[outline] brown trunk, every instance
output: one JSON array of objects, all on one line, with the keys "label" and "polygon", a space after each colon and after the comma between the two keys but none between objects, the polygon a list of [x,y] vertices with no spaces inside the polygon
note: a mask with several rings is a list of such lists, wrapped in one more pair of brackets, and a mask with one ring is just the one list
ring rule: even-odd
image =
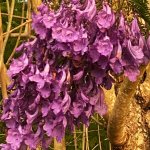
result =
[{"label": "brown trunk", "polygon": [[[140,85],[133,83],[128,83],[127,85],[127,81],[122,84],[120,91],[116,98],[113,110],[109,112],[108,131],[108,135],[111,142],[114,150],[149,150],[150,148],[150,141],[149,137],[150,133],[150,109],[149,111],[150,103],[150,74],[147,74],[145,81]],[[147,68],[147,73],[149,73],[150,71],[150,64]],[[106,95],[106,99],[110,97]],[[110,104],[106,102],[108,105]],[[112,99],[112,97],[109,98]],[[140,81],[139,79],[138,82]]]},{"label": "brown trunk", "polygon": [[114,145],[113,150],[149,150],[150,148],[148,128],[146,120],[146,116],[148,115],[148,112],[143,111],[143,110],[140,105],[136,103],[138,101],[135,99],[134,98],[130,107],[129,114],[128,116],[127,116],[125,128],[126,128],[127,136],[127,142],[122,146],[115,146]]},{"label": "brown trunk", "polygon": [[131,112],[129,116],[127,121],[128,123],[128,132],[130,136],[130,140],[128,140],[128,143],[127,143],[125,148],[124,149],[126,150],[130,148],[131,149],[132,147],[132,150],[149,150],[150,146],[148,134],[148,127],[146,123],[146,119],[145,119],[147,112],[142,109],[140,105],[135,102],[137,101],[135,98],[131,106],[131,110],[130,110]]},{"label": "brown trunk", "polygon": [[126,119],[129,112],[129,109],[132,102],[132,98],[134,95],[136,91],[137,85],[139,84],[141,77],[143,74],[146,67],[147,66],[143,66],[141,69],[141,74],[138,78],[136,82],[132,82],[130,81],[126,78],[122,84],[120,90],[118,94],[112,111],[110,115],[109,114],[108,129],[108,136],[110,140],[110,142],[114,145],[121,145],[125,143],[127,139],[127,135],[125,127],[126,123]]}]

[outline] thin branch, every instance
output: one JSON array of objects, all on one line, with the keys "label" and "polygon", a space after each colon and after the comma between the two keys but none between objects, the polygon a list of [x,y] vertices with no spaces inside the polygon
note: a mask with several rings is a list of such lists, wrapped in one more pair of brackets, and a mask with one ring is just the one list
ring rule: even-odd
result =
[{"label": "thin branch", "polygon": [[9,37],[11,26],[13,15],[14,8],[15,4],[15,0],[12,0],[11,4],[11,8],[10,13],[9,20],[7,28],[6,36],[4,40],[2,51],[3,53],[4,51]]},{"label": "thin branch", "polygon": [[[31,4],[30,0],[28,0],[28,10],[27,8],[28,16],[28,20],[32,19],[31,18]],[[29,24],[31,23],[27,24],[27,31],[29,38],[31,35],[31,24]]]},{"label": "thin branch", "polygon": [[74,125],[74,134],[73,132],[74,138],[74,142],[75,150],[77,150],[77,140],[76,129]]},{"label": "thin branch", "polygon": [[[18,47],[21,35],[23,27],[23,25],[20,29],[18,38],[17,39],[16,45],[15,46],[13,50],[6,63],[7,66],[13,57],[15,53],[16,48]],[[22,8],[22,18],[24,17],[24,13],[25,3],[23,3]],[[21,21],[21,25],[23,23],[23,19]]]},{"label": "thin branch", "polygon": [[95,122],[101,126],[103,126],[103,123],[99,122],[94,116],[91,116],[91,117]]},{"label": "thin branch", "polygon": [[9,33],[9,34],[13,32],[21,27],[26,25],[27,23],[31,23],[32,21],[33,20],[29,20],[20,25],[16,27],[8,32],[2,33],[4,34],[2,35],[3,37],[7,35],[7,33]]},{"label": "thin branch", "polygon": [[86,150],[91,150],[89,149],[89,145],[88,132],[88,127],[86,127],[86,133],[85,131],[86,137]]},{"label": "thin branch", "polygon": [[83,125],[83,129],[82,142],[82,150],[85,150],[85,135],[86,127],[87,126]]},{"label": "thin branch", "polygon": [[9,15],[10,13],[10,11],[9,0],[6,0],[7,7],[7,11]]},{"label": "thin branch", "polygon": [[110,141],[109,144],[109,150],[112,150],[112,147]]},{"label": "thin branch", "polygon": [[[11,37],[15,38],[19,36],[22,37],[28,37],[28,33],[27,32],[23,32],[23,34],[22,32],[20,36],[19,33],[10,33],[10,37]],[[30,38],[35,38],[35,36],[31,35]],[[5,37],[5,36],[4,35],[4,37]]]},{"label": "thin branch", "polygon": [[[102,150],[101,141],[101,139],[100,135],[101,137],[100,132],[100,127],[98,123],[97,127],[98,125],[98,133],[99,145],[99,149]],[[97,113],[97,121],[99,117],[99,116]]]},{"label": "thin branch", "polygon": [[92,150],[94,150],[100,145],[98,144],[94,146]]},{"label": "thin branch", "polygon": [[[77,142],[81,140],[80,138],[82,135],[82,133],[80,133],[77,137],[77,139],[76,137]],[[67,143],[66,141],[66,146],[71,146],[69,145],[75,141],[73,140],[71,140],[71,141]]]},{"label": "thin branch", "polygon": [[[13,18],[15,18],[27,20],[28,18],[23,17],[15,15],[13,15]],[[0,13],[5,16],[9,16],[9,14],[7,13]]]}]

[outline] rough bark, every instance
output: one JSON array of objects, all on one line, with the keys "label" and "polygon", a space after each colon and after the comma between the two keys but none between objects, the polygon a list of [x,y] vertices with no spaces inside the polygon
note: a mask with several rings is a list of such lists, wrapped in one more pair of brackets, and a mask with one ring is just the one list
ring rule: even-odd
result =
[{"label": "rough bark", "polygon": [[120,90],[118,94],[115,102],[114,107],[111,114],[109,115],[108,128],[108,135],[110,142],[114,145],[122,145],[126,143],[127,141],[127,131],[125,127],[127,122],[126,122],[128,114],[129,114],[129,110],[131,106],[132,102],[132,98],[134,95],[136,91],[137,85],[138,85],[143,74],[145,70],[146,66],[142,66],[141,70],[141,74],[138,78],[136,82],[132,82],[127,79],[125,79],[121,86]]},{"label": "rough bark", "polygon": [[130,107],[129,114],[127,117],[126,126],[125,125],[128,134],[128,138],[127,142],[122,148],[122,150],[149,150],[150,147],[149,142],[148,130],[146,122],[145,117],[146,112],[140,107],[142,106],[136,103],[137,101],[134,97],[132,103]]},{"label": "rough bark", "polygon": [[108,122],[109,118],[109,116],[111,113],[114,106],[115,100],[116,100],[115,89],[113,85],[112,88],[109,90],[103,89],[105,94],[105,102],[107,106],[107,110],[108,109],[106,114],[103,116],[106,122]]},{"label": "rough bark", "polygon": [[[117,106],[115,112],[119,114],[115,115],[113,119],[113,124],[110,124],[110,122],[112,115],[111,113],[114,113],[114,110],[115,106],[112,111],[109,111],[109,115],[108,113],[109,119],[108,130],[109,138],[115,138],[110,140],[113,146],[113,150],[149,150],[150,148],[150,136],[149,138],[150,132],[150,81],[150,65],[148,65],[147,70],[147,75],[142,84],[141,83],[136,85],[134,85],[134,89],[127,88],[126,90],[125,85],[125,81],[122,85],[119,93],[121,96],[121,90],[123,93],[123,86],[125,90],[125,92],[129,94],[127,95],[122,95],[122,96],[124,100],[122,104],[122,101],[120,106],[118,103],[118,108],[117,110]],[[111,98],[105,102],[110,106],[109,110],[111,110],[110,108],[112,108],[113,104],[110,105],[109,101],[113,102],[115,101],[115,105],[116,105],[116,102],[120,103],[118,99],[114,100],[113,101],[113,97],[114,93],[109,91],[105,93],[107,98]],[[124,121],[117,120],[115,119],[124,119]],[[142,70],[141,77],[142,75],[144,71],[142,68]],[[141,76],[140,78],[139,76],[138,83],[139,83]],[[122,124],[121,125],[119,124],[119,128],[118,126],[118,122]],[[112,126],[111,129],[111,133],[110,130],[110,125]],[[129,89],[132,91],[127,91],[127,89]],[[120,109],[121,105],[123,107]],[[130,102],[127,104],[126,102]],[[125,115],[127,116],[123,116],[123,114]],[[116,141],[113,140],[115,139]]]}]

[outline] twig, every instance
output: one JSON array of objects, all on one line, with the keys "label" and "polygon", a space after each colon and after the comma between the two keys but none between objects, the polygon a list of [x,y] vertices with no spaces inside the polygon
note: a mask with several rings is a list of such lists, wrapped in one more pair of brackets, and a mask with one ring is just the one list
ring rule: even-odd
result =
[{"label": "twig", "polygon": [[75,150],[77,150],[77,140],[76,129],[74,125],[74,134],[73,132],[74,138],[74,142]]},{"label": "twig", "polygon": [[[31,23],[32,21],[33,20],[29,20],[20,25],[16,27],[8,32],[9,34],[23,26],[27,24],[27,23]],[[4,37],[7,33],[6,31],[5,34],[4,32],[2,36]]]},{"label": "twig", "polygon": [[103,124],[97,120],[94,116],[91,116],[92,119],[101,126],[103,126]]},{"label": "twig", "polygon": [[86,127],[87,126],[83,125],[83,129],[82,142],[82,150],[85,150],[85,133]]},{"label": "twig", "polygon": [[99,144],[98,144],[96,145],[95,145],[93,149],[91,150],[93,150],[99,146]]},{"label": "twig", "polygon": [[11,26],[13,15],[14,8],[15,4],[15,0],[12,0],[11,4],[11,8],[10,12],[9,21],[8,23],[6,35],[4,41],[2,51],[3,53],[4,51],[9,37]]},{"label": "twig", "polygon": [[[31,2],[32,1],[28,0],[28,7],[27,11],[28,13],[28,17],[27,17],[29,21],[31,18]],[[27,31],[29,38],[31,35],[31,24],[29,24],[31,23],[27,24]]]},{"label": "twig", "polygon": [[[84,133],[79,133],[81,134],[77,136],[76,139],[78,141],[80,141],[80,139],[79,139],[82,135]],[[73,144],[74,140],[71,140],[71,141],[67,143],[66,141],[66,146],[69,146],[72,142]]]},{"label": "twig", "polygon": [[6,0],[7,7],[7,11],[9,15],[10,13],[10,11],[9,0]]},{"label": "twig", "polygon": [[[10,33],[10,35],[8,36],[13,37],[18,37],[19,35],[19,33]],[[21,33],[20,37],[28,37],[28,33],[24,32],[22,33]],[[30,38],[35,38],[35,36],[31,35]],[[5,37],[5,36],[4,35],[4,37]]]},{"label": "twig", "polygon": [[[98,125],[98,133],[99,145],[100,150],[102,150],[101,142],[101,138],[100,135],[101,137],[100,132],[100,127],[98,123],[97,127]],[[97,121],[99,117],[99,116],[97,113]]]},{"label": "twig", "polygon": [[[8,65],[10,61],[13,57],[15,53],[15,51],[18,46],[20,39],[22,31],[23,25],[20,29],[18,38],[17,39],[16,45],[15,46],[13,50],[6,63],[6,65]],[[23,3],[22,8],[22,17],[24,17],[24,13],[25,3]],[[21,25],[23,22],[23,18],[21,21]]]},{"label": "twig", "polygon": [[86,150],[89,150],[89,146],[88,133],[88,127],[86,127],[86,133],[85,131],[86,137]]},{"label": "twig", "polygon": [[[28,18],[23,17],[19,16],[13,15],[13,18],[15,18],[27,20]],[[9,16],[9,14],[5,13],[0,13],[5,16]]]},{"label": "twig", "polygon": [[109,150],[112,150],[112,147],[110,141],[109,144]]}]

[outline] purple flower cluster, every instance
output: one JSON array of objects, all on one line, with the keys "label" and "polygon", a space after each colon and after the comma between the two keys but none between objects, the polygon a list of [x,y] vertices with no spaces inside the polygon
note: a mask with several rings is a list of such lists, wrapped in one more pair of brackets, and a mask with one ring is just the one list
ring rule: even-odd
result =
[{"label": "purple flower cluster", "polygon": [[38,14],[33,14],[33,28],[36,34],[36,38],[29,42],[24,43],[15,50],[19,53],[19,58],[13,60],[8,71],[8,73],[12,80],[12,84],[8,87],[10,91],[10,95],[4,102],[2,120],[4,120],[8,129],[8,132],[6,140],[7,144],[1,144],[1,150],[12,150],[25,149],[28,145],[31,149],[35,149],[40,144],[44,150],[47,148],[53,137],[56,137],[59,142],[65,134],[66,129],[73,130],[73,126],[83,124],[89,125],[89,118],[95,111],[101,115],[106,114],[107,108],[104,102],[104,93],[102,88],[110,89],[114,81],[112,78],[111,74],[119,75],[123,74],[128,77],[131,81],[135,81],[139,73],[139,67],[140,65],[149,61],[150,55],[149,43],[150,39],[146,41],[140,31],[136,18],[134,18],[131,24],[128,24],[122,14],[118,18],[119,22],[117,22],[115,14],[109,5],[104,1],[102,10],[97,10],[95,0],[87,0],[83,5],[77,0],[73,0],[68,4],[62,3],[60,7],[57,11],[50,10],[48,6],[43,4],[38,8],[39,12]]}]

